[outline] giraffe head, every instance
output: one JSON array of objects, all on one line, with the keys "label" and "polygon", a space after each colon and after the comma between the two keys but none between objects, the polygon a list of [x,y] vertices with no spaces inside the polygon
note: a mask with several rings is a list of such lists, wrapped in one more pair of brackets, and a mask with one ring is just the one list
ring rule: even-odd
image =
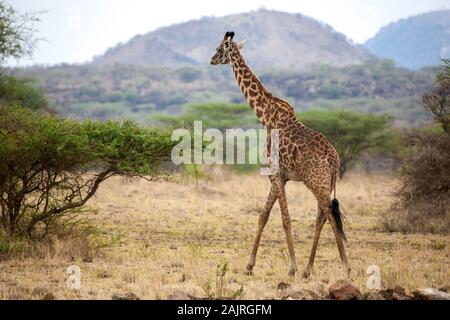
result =
[{"label": "giraffe head", "polygon": [[210,63],[213,65],[224,64],[228,64],[231,62],[230,59],[230,55],[233,51],[236,48],[241,49],[243,46],[243,42],[238,44],[236,44],[233,40],[235,33],[231,31],[232,32],[226,32],[224,38],[218,47],[217,46],[216,52],[212,58]]}]

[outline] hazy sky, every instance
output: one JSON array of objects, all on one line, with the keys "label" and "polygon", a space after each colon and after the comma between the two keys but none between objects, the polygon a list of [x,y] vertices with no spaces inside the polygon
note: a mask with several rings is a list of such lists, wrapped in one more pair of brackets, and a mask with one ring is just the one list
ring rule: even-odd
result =
[{"label": "hazy sky", "polygon": [[62,62],[87,62],[95,55],[102,54],[107,48],[126,41],[137,34],[141,34],[154,30],[159,27],[208,16],[220,16],[265,8],[305,14],[326,23],[356,42],[362,43],[375,35],[379,28],[391,22],[416,14],[441,9],[450,9],[450,0],[245,0],[227,0],[223,1],[207,0],[163,0],[157,1],[126,0],[5,0],[20,11],[41,11],[41,22],[35,26],[39,31],[38,37],[47,39],[40,43],[31,61],[22,63],[56,64]]}]

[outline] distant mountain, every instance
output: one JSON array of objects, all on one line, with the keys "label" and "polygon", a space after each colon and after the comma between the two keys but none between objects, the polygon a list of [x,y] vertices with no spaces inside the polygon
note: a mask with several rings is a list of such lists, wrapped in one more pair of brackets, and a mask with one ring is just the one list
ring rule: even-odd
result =
[{"label": "distant mountain", "polygon": [[426,66],[439,64],[440,58],[450,58],[450,10],[444,10],[419,15],[398,21],[382,28],[376,36],[368,41],[365,45],[372,53],[380,57],[392,59],[402,66],[412,69],[417,69]]},{"label": "distant mountain", "polygon": [[226,31],[230,30],[235,31],[237,40],[246,39],[246,46],[244,50],[245,57],[251,66],[257,69],[300,69],[317,64],[327,64],[333,66],[344,66],[360,64],[370,59],[371,55],[362,47],[352,43],[343,35],[334,31],[331,27],[306,16],[268,10],[261,10],[253,12],[231,15],[219,18],[213,17],[204,18],[162,28],[144,35],[138,35],[125,44],[120,44],[108,50],[104,55],[94,58],[93,64],[101,65],[119,63],[150,66],[156,65],[174,68],[190,66],[202,66],[207,65],[216,48]]}]

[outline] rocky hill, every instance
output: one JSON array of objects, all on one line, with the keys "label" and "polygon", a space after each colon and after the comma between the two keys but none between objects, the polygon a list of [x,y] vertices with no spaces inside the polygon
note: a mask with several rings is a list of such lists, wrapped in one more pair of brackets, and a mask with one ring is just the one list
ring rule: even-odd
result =
[{"label": "rocky hill", "polygon": [[418,69],[424,66],[434,65],[438,65],[441,58],[450,58],[450,10],[442,10],[414,16],[388,25],[380,30],[376,36],[368,41],[365,45],[371,52],[380,57],[392,59],[402,66],[412,69]]},{"label": "rocky hill", "polygon": [[345,36],[335,31],[329,26],[300,14],[293,14],[268,10],[260,10],[252,12],[232,15],[221,17],[209,17],[161,28],[143,35],[136,36],[128,42],[109,49],[104,55],[94,58],[94,64],[101,65],[119,63],[149,66],[154,65],[169,67],[202,66],[207,65],[225,31],[232,30],[236,32],[236,39],[246,39],[245,57],[252,67],[259,69],[300,69],[317,64],[327,64],[333,66],[345,66],[359,64],[371,58],[370,54],[363,48],[350,42]]}]

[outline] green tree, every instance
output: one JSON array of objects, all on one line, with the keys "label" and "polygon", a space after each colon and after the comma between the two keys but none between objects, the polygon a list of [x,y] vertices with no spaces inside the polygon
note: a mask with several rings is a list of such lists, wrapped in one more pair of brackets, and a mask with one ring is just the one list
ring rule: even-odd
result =
[{"label": "green tree", "polygon": [[[0,0],[0,67],[4,64],[7,59],[12,58],[18,59],[31,54],[37,41],[34,35],[34,31],[33,24],[39,20],[34,14],[28,13],[22,14],[18,12],[11,6]],[[48,110],[48,102],[41,90],[35,87],[34,82],[30,79],[19,79],[9,76],[3,76],[1,68],[0,71],[0,104],[19,104],[26,108],[34,110],[43,109]]]},{"label": "green tree", "polygon": [[207,103],[203,104],[194,104],[186,106],[182,115],[156,115],[151,118],[163,126],[172,127],[193,127],[194,121],[202,121],[203,128],[215,128],[223,131],[228,128],[237,128],[254,127],[258,126],[258,120],[251,110],[249,106],[245,104],[213,103]]},{"label": "green tree", "polygon": [[18,13],[13,7],[1,0],[0,1],[0,66],[9,58],[13,58],[18,59],[31,54],[36,44],[37,40],[34,35],[35,31],[33,26],[35,22],[39,21],[38,17],[32,13]]},{"label": "green tree", "polygon": [[35,81],[31,79],[18,79],[13,77],[7,76],[0,76],[0,104],[16,104],[32,110],[48,110],[49,108],[48,102],[42,91],[35,86]]},{"label": "green tree", "polygon": [[[184,114],[178,115],[164,115],[160,114],[152,117],[157,123],[165,127],[174,128],[182,127],[192,129],[195,121],[202,121],[203,130],[211,128],[218,129],[225,133],[225,129],[240,128],[245,129],[259,126],[259,121],[255,115],[247,104],[211,103],[205,103],[203,104],[194,104],[186,106]],[[195,163],[192,167],[186,167],[186,173],[192,172],[197,181],[201,175],[201,171]],[[233,167],[239,171],[247,171],[257,169],[256,165],[233,165]],[[247,160],[252,152],[256,154],[257,150],[252,148],[247,144],[244,149],[239,152],[245,152]],[[226,150],[226,141],[224,138],[224,150]],[[234,153],[237,154],[237,148]]]},{"label": "green tree", "polygon": [[390,128],[392,117],[385,115],[381,116],[370,114],[365,114],[342,110],[334,111],[326,111],[312,110],[298,114],[299,120],[307,126],[324,134],[327,138],[335,147],[340,155],[341,161],[339,172],[341,179],[345,174],[347,169],[365,153],[377,150],[393,149],[390,143],[393,134]]},{"label": "green tree", "polygon": [[424,108],[433,114],[435,122],[439,123],[445,132],[450,135],[450,67],[450,59],[442,59],[443,63],[442,70],[438,73],[436,78],[437,88],[433,91],[428,93],[423,96]]},{"label": "green tree", "polygon": [[143,128],[131,122],[103,122],[87,121],[82,123],[58,118],[14,106],[0,106],[0,210],[1,227],[8,236],[21,235],[32,237],[42,237],[47,235],[58,222],[79,213],[88,200],[95,194],[100,184],[112,176],[119,175],[131,177],[141,176],[152,180],[160,175],[159,166],[164,160],[169,159],[173,145],[169,133],[150,128]]}]

